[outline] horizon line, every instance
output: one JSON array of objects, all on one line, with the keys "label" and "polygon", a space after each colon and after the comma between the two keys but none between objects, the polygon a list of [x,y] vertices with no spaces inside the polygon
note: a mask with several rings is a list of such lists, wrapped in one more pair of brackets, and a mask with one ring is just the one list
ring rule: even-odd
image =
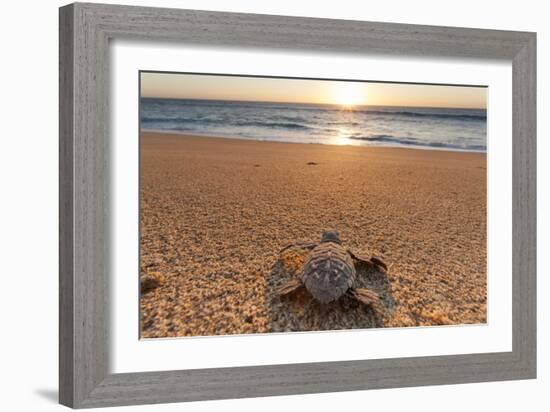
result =
[{"label": "horizon line", "polygon": [[[223,98],[216,99],[200,98],[178,97],[150,96],[144,96],[140,95],[139,98],[152,99],[179,100],[206,101],[238,102],[259,103],[277,103],[293,105],[306,104],[321,106],[331,106],[343,107],[345,106],[337,103],[301,102],[278,101],[262,100],[234,99],[221,99]],[[365,104],[350,105],[350,107],[396,107],[409,108],[442,109],[460,109],[483,110],[487,110],[487,107],[459,106],[422,106],[400,105],[387,105]],[[247,77],[246,75],[241,77]],[[388,81],[383,83],[389,83]]]}]

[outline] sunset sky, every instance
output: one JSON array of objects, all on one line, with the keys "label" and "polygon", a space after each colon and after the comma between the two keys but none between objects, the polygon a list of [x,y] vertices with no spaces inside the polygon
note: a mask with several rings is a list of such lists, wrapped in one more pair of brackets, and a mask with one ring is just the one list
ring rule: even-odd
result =
[{"label": "sunset sky", "polygon": [[255,101],[331,104],[337,104],[345,106],[368,105],[426,107],[486,108],[486,87],[473,87],[380,83],[340,81],[312,80],[251,77],[161,73],[141,72],[141,97],[147,97]]}]

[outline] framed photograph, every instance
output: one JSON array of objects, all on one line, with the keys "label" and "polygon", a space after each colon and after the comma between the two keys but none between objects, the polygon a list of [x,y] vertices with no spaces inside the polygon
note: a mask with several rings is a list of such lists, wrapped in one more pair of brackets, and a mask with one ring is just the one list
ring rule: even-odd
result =
[{"label": "framed photograph", "polygon": [[536,35],[532,33],[77,3],[60,8],[60,403],[78,408],[535,378],[536,374]]}]

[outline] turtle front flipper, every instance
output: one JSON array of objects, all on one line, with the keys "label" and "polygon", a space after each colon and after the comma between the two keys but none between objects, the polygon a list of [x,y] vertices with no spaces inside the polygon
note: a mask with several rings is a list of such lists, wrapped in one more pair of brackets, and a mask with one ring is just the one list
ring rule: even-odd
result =
[{"label": "turtle front flipper", "polygon": [[293,248],[297,248],[307,250],[311,250],[315,248],[318,244],[316,243],[298,242],[296,243],[292,243],[287,245],[283,248],[281,249],[279,253],[281,253],[288,249]]},{"label": "turtle front flipper", "polygon": [[300,279],[298,278],[293,278],[286,283],[276,289],[276,293],[279,295],[286,295],[304,286]]},{"label": "turtle front flipper", "polygon": [[387,265],[380,259],[376,257],[367,258],[356,254],[354,253],[350,250],[348,250],[349,255],[354,259],[357,263],[366,265],[370,267],[373,267],[378,270],[382,272],[386,272],[387,270]]},{"label": "turtle front flipper", "polygon": [[377,315],[383,315],[385,311],[382,305],[378,294],[370,289],[362,288],[350,288],[348,291],[349,295],[355,299],[363,304],[371,307]]}]

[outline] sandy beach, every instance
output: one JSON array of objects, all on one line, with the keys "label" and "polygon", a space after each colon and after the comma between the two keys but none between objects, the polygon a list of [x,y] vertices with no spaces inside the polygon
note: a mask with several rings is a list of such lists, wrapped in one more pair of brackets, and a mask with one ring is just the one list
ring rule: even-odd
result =
[{"label": "sandy beach", "polygon": [[[140,230],[141,278],[153,279],[151,289],[143,289],[141,297],[141,336],[145,338],[252,333],[306,329],[317,323],[301,323],[299,310],[290,322],[285,316],[294,306],[281,306],[273,293],[280,248],[297,241],[317,241],[324,229],[337,229],[346,247],[368,256],[380,255],[389,267],[388,275],[393,301],[383,326],[392,327],[485,323],[486,316],[486,154],[394,148],[338,146],[250,141],[224,138],[142,133],[140,151]],[[357,309],[348,320],[341,314],[332,318],[331,328],[368,327],[360,321]]]}]

